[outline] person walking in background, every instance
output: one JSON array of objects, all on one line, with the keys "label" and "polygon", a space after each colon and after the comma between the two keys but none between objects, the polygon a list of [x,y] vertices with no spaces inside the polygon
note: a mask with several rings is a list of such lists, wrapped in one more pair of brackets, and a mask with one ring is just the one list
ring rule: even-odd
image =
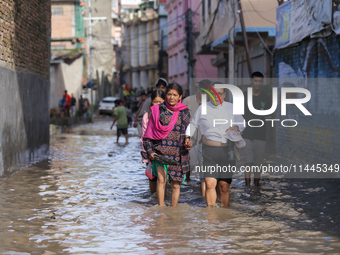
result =
[{"label": "person walking in background", "polygon": [[84,115],[87,116],[90,114],[88,112],[90,104],[88,99],[86,97],[84,100],[84,106],[83,104],[84,109],[83,107],[84,111]]},{"label": "person walking in background", "polygon": [[82,117],[83,117],[84,113],[84,102],[85,102],[81,94],[78,104],[79,112],[79,116]]},{"label": "person walking in background", "polygon": [[[259,127],[254,127],[248,126],[242,135],[246,143],[245,147],[241,149],[242,159],[246,166],[250,166],[254,165],[259,166],[262,164],[264,158],[266,147],[266,125]],[[269,110],[272,104],[270,97],[265,93],[260,90],[263,84],[264,75],[260,72],[254,72],[251,76],[252,95],[248,95],[248,93],[245,93],[244,107],[245,111],[243,116],[247,123],[250,119],[258,119],[263,121],[263,123],[266,123],[265,119],[271,116],[259,116],[254,114],[249,110],[247,102],[248,102],[248,97],[252,96],[253,107],[258,110]],[[254,185],[259,187],[260,174],[262,173],[258,172],[254,174]],[[246,186],[250,186],[251,173],[246,171],[245,176],[245,182]]]},{"label": "person walking in background", "polygon": [[70,105],[71,103],[71,113],[72,117],[75,117],[76,113],[76,97],[75,99],[73,92],[71,95]]},{"label": "person walking in background", "polygon": [[128,125],[128,126],[132,127],[132,112],[131,103],[126,103],[125,105],[127,113]]},{"label": "person walking in background", "polygon": [[143,104],[147,98],[147,96],[145,92],[142,92],[140,95],[140,100],[137,105],[139,109],[141,107],[142,107]]},{"label": "person walking in background", "polygon": [[[161,90],[156,90],[151,93],[151,102],[152,102],[151,106],[157,105],[163,103],[165,99],[165,93]],[[143,117],[142,126],[142,133],[141,138],[142,148],[143,146],[143,137],[146,131],[149,121],[151,113],[151,110],[148,111],[150,112],[145,113]],[[157,184],[157,177],[153,175],[154,176],[149,176],[148,175],[149,180],[149,184],[150,190],[152,194],[156,192]],[[150,161],[151,160],[145,159],[143,157],[143,162],[149,164],[151,164],[146,167],[152,169],[152,165]],[[166,184],[165,186],[165,191],[166,189]],[[151,177],[153,178],[151,179],[150,177]]]},{"label": "person walking in background", "polygon": [[127,112],[125,106],[122,105],[122,101],[118,99],[114,101],[116,107],[115,107],[113,115],[114,115],[114,120],[110,128],[112,130],[113,127],[116,122],[117,122],[117,140],[116,142],[117,144],[122,133],[125,137],[126,143],[128,143],[128,129]]},{"label": "person walking in background", "polygon": [[[133,127],[138,127],[138,130],[140,131],[140,135],[141,133],[142,120],[145,113],[149,111],[151,104],[151,98],[147,98],[143,104],[141,108],[140,106],[135,116]],[[164,78],[160,78],[156,81],[155,86],[156,90],[161,90],[165,92],[166,88],[166,87],[168,84],[168,83]]]},{"label": "person walking in background", "polygon": [[130,95],[131,97],[130,91],[130,87],[124,83],[123,84],[123,91],[124,89],[123,94],[124,98],[124,102],[130,102]]},{"label": "person walking in background", "polygon": [[60,117],[63,118],[65,113],[65,108],[66,102],[67,100],[65,95],[63,95],[60,99],[58,105],[59,103]]},{"label": "person walking in background", "polygon": [[[187,105],[190,112],[190,116],[193,117],[201,103],[201,95],[207,93],[203,89],[207,89],[206,85],[210,85],[212,81],[205,79],[199,82],[195,83],[196,93],[193,95],[187,97],[183,100],[183,104]],[[202,149],[202,135],[199,127],[192,136],[193,144],[193,148],[189,151],[190,157],[190,165],[191,171],[196,165],[203,166]],[[206,187],[204,178],[200,172],[200,176],[201,196],[205,196]],[[187,175],[187,180],[191,179],[190,178],[190,171]]]},{"label": "person walking in background", "polygon": [[66,100],[65,109],[65,117],[70,117],[70,110],[71,102],[71,98],[68,94],[66,89],[64,92],[64,96],[65,95],[67,102]]},{"label": "person walking in background", "polygon": [[[187,106],[181,103],[181,99],[183,94],[183,89],[178,83],[171,83],[166,87],[165,98],[166,98],[165,102],[151,107],[151,111],[150,120],[143,138],[143,145],[148,156],[152,161],[153,174],[157,176],[157,192],[158,202],[160,206],[164,205],[164,198],[165,186],[168,175],[170,180],[172,189],[171,206],[177,206],[180,194],[180,183],[185,182],[185,175],[189,170],[189,155],[188,150],[184,148],[185,140],[185,132],[190,120],[190,114]],[[177,162],[177,165],[165,165],[155,160],[157,155],[165,156]]]}]

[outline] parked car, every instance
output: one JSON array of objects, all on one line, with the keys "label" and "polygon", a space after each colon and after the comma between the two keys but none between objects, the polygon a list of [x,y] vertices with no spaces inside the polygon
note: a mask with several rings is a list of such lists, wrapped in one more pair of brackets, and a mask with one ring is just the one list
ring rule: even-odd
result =
[{"label": "parked car", "polygon": [[99,105],[99,115],[102,115],[107,114],[112,115],[112,111],[115,106],[115,105],[114,101],[120,98],[112,97],[106,97],[104,98],[103,98]]}]

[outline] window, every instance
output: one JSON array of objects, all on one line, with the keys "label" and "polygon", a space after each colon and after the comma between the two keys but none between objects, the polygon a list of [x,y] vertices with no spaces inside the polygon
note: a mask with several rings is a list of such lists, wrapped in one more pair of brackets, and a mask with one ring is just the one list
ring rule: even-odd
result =
[{"label": "window", "polygon": [[174,20],[175,18],[174,23],[174,28],[175,30],[178,26],[178,14],[177,9],[178,8],[174,9]]},{"label": "window", "polygon": [[172,76],[173,74],[173,63],[172,59],[170,59],[169,64],[169,75]]},{"label": "window", "polygon": [[202,0],[202,20],[205,20],[205,0]]},{"label": "window", "polygon": [[56,46],[51,46],[51,50],[62,50],[66,49],[66,47],[61,45],[54,45]]},{"label": "window", "polygon": [[61,7],[57,8],[52,8],[51,14],[54,15],[63,15],[63,8]]},{"label": "window", "polygon": [[185,52],[183,51],[181,52],[180,61],[180,73],[184,72],[185,70],[185,60],[184,55],[185,57]]},{"label": "window", "polygon": [[179,12],[179,18],[178,16],[179,20],[179,25],[182,25],[183,19],[183,6],[181,5],[180,4],[178,8]]},{"label": "window", "polygon": [[172,12],[170,13],[169,14],[169,18],[168,22],[169,26],[169,32],[172,32],[172,28],[173,20],[172,18],[173,14],[172,16],[173,12]]},{"label": "window", "polygon": [[225,14],[225,7],[222,0],[221,2],[220,0],[219,7],[219,18],[224,18]]},{"label": "window", "polygon": [[112,8],[115,8],[113,9],[117,8],[117,0],[112,0]]},{"label": "window", "polygon": [[174,62],[175,66],[175,73],[173,74],[177,75],[178,73],[178,55],[176,55],[174,59],[175,64]]}]

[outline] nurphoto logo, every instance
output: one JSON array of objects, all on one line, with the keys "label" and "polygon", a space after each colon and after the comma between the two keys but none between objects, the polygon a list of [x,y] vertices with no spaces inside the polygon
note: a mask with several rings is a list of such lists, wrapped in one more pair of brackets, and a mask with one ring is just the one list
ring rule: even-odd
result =
[{"label": "nurphoto logo", "polygon": [[[288,104],[294,105],[306,116],[313,116],[302,104],[309,102],[311,98],[311,94],[310,91],[304,88],[290,87],[285,87],[281,89],[281,116],[285,116],[287,113],[286,109]],[[244,115],[244,95],[241,89],[234,85],[226,84],[216,84],[213,89],[211,86],[204,84],[208,88],[216,95],[222,105],[221,99],[215,89],[223,88],[224,89],[228,89],[231,93],[233,97],[233,115]],[[252,97],[248,97],[247,105],[251,113],[258,116],[266,116],[270,115],[276,111],[278,104],[278,88],[272,88],[272,105],[270,109],[266,110],[259,110],[255,109],[253,105],[253,101]],[[214,96],[207,89],[199,88],[207,93],[202,95],[202,115],[206,115],[207,113],[207,94],[213,99],[216,106],[216,102]],[[296,127],[298,124],[297,120],[293,119],[285,119],[280,122],[283,127]],[[260,119],[252,119],[247,122],[248,126],[253,127],[261,127],[264,125],[264,121]],[[306,96],[303,98],[287,98],[288,93],[301,93]],[[228,120],[224,119],[214,119],[214,127],[220,124],[224,124],[228,123]],[[274,121],[281,121],[278,119],[265,119],[265,121],[271,122],[274,128]],[[246,120],[242,123],[233,123],[230,119],[231,125],[240,124],[246,126]],[[251,86],[248,90],[248,95],[252,95],[252,89]],[[256,122],[261,124],[256,125],[252,124]],[[295,123],[289,125],[286,123],[291,123]]]}]

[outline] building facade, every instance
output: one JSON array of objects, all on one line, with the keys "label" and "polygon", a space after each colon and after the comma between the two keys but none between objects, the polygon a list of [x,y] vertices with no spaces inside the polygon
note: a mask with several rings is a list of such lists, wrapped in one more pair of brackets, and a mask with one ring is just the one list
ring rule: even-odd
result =
[{"label": "building facade", "polygon": [[0,40],[0,73],[1,77],[0,96],[0,176],[9,174],[20,167],[32,162],[46,157],[49,149],[49,92],[50,88],[49,77],[50,44],[51,38],[50,24],[51,14],[51,1],[6,1],[0,1],[1,18],[0,29],[1,33]]},{"label": "building facade", "polygon": [[52,5],[51,12],[52,16],[51,21],[52,26],[51,45],[51,49],[53,53],[57,54],[59,51],[63,53],[63,50],[68,50],[82,49],[84,45],[85,30],[84,29],[84,18],[85,12],[84,5],[85,5],[84,1],[74,0],[66,0],[62,1],[58,0],[52,0]]},{"label": "building facade", "polygon": [[[191,19],[192,25],[192,29],[191,33],[196,37],[200,32],[200,14],[196,11],[199,10],[200,2],[192,0],[168,0],[165,8],[168,13],[168,46],[167,51],[168,55],[169,75],[169,82],[176,82],[183,86],[183,88],[187,96],[189,90],[188,84],[189,80],[188,67],[188,52],[186,48],[187,38],[186,26],[189,18]],[[217,68],[210,63],[215,56],[211,54],[201,55],[194,54],[195,63],[193,69],[193,78],[218,78]],[[191,14],[187,14],[189,9],[191,10]],[[193,43],[191,47],[194,47]]]},{"label": "building facade", "polygon": [[[249,1],[241,0],[242,12],[237,1],[233,0],[229,1],[221,1],[203,0],[199,10],[201,17],[200,24],[199,24],[201,32],[196,41],[196,47],[195,49],[197,54],[215,54],[215,58],[211,63],[218,68],[218,77],[223,78],[227,78],[234,77],[237,85],[249,85],[249,74],[241,23],[240,22],[240,13],[242,13],[249,46],[249,52],[253,71],[261,71],[267,78],[272,77],[272,52],[275,43],[276,27],[276,8],[279,2],[268,0],[255,0]],[[229,59],[229,35],[230,31],[234,31],[234,41],[231,45],[234,53],[230,62]],[[229,68],[229,63],[234,63],[233,68]],[[234,70],[233,74],[229,74],[229,69]]]},{"label": "building facade", "polygon": [[85,7],[85,1],[69,0],[64,1],[56,0],[52,0],[51,13],[51,52],[50,75],[51,88],[50,93],[50,101],[49,105],[51,112],[59,112],[59,100],[63,95],[65,90],[67,90],[69,94],[74,94],[75,97],[78,101],[83,92],[83,87],[86,83],[85,74],[85,65],[86,61],[85,48],[85,29],[84,25]]},{"label": "building facade", "polygon": [[[339,58],[340,46],[340,12],[338,8],[332,8],[332,1],[305,2],[300,0],[283,3],[277,10],[277,32],[275,58],[275,84],[279,90],[284,87],[295,87],[307,89],[311,94],[311,99],[303,105],[313,116],[306,116],[296,107],[292,105],[287,106],[287,116],[280,116],[281,106],[277,112],[277,119],[294,119],[298,122],[298,126],[294,128],[285,128],[279,125],[276,130],[277,153],[296,162],[312,164],[313,163],[320,164],[324,163],[330,165],[339,162],[338,157],[340,150],[339,129],[338,129],[340,110],[340,81],[340,63]],[[312,16],[304,10],[312,8],[320,11]],[[293,32],[302,27],[304,28],[298,35]],[[286,16],[291,17],[290,22],[283,22]],[[299,98],[297,94],[292,94],[289,98]],[[298,18],[301,22],[292,22]]]},{"label": "building facade", "polygon": [[[159,77],[163,77],[167,78],[167,63],[165,49],[167,45],[166,13],[164,11],[164,3],[159,3],[155,10],[155,2],[147,2],[140,5],[140,8],[135,12],[130,12],[128,16],[124,21],[122,56],[122,66],[121,73],[122,83],[124,82],[134,88],[141,88],[145,90],[149,88],[153,88],[156,81]],[[162,27],[158,25],[162,23]]]},{"label": "building facade", "polygon": [[[97,105],[102,98],[106,96],[112,96],[113,90],[115,67],[115,62],[116,56],[114,48],[116,42],[114,39],[114,29],[112,15],[113,11],[112,7],[113,5],[112,0],[103,0],[99,1],[91,0],[91,15],[93,19],[92,22],[92,44],[91,48],[92,56],[92,78],[94,93],[93,99],[94,99],[93,104]],[[86,82],[88,84],[90,76],[90,57],[89,59],[90,52],[89,29],[90,21],[85,20],[86,40],[85,38],[86,48],[86,68],[85,72]],[[91,101],[91,90],[86,87],[82,95]],[[88,18],[89,11],[88,2],[90,1],[85,1],[85,17]],[[103,18],[100,20],[96,20],[96,18]]]}]

